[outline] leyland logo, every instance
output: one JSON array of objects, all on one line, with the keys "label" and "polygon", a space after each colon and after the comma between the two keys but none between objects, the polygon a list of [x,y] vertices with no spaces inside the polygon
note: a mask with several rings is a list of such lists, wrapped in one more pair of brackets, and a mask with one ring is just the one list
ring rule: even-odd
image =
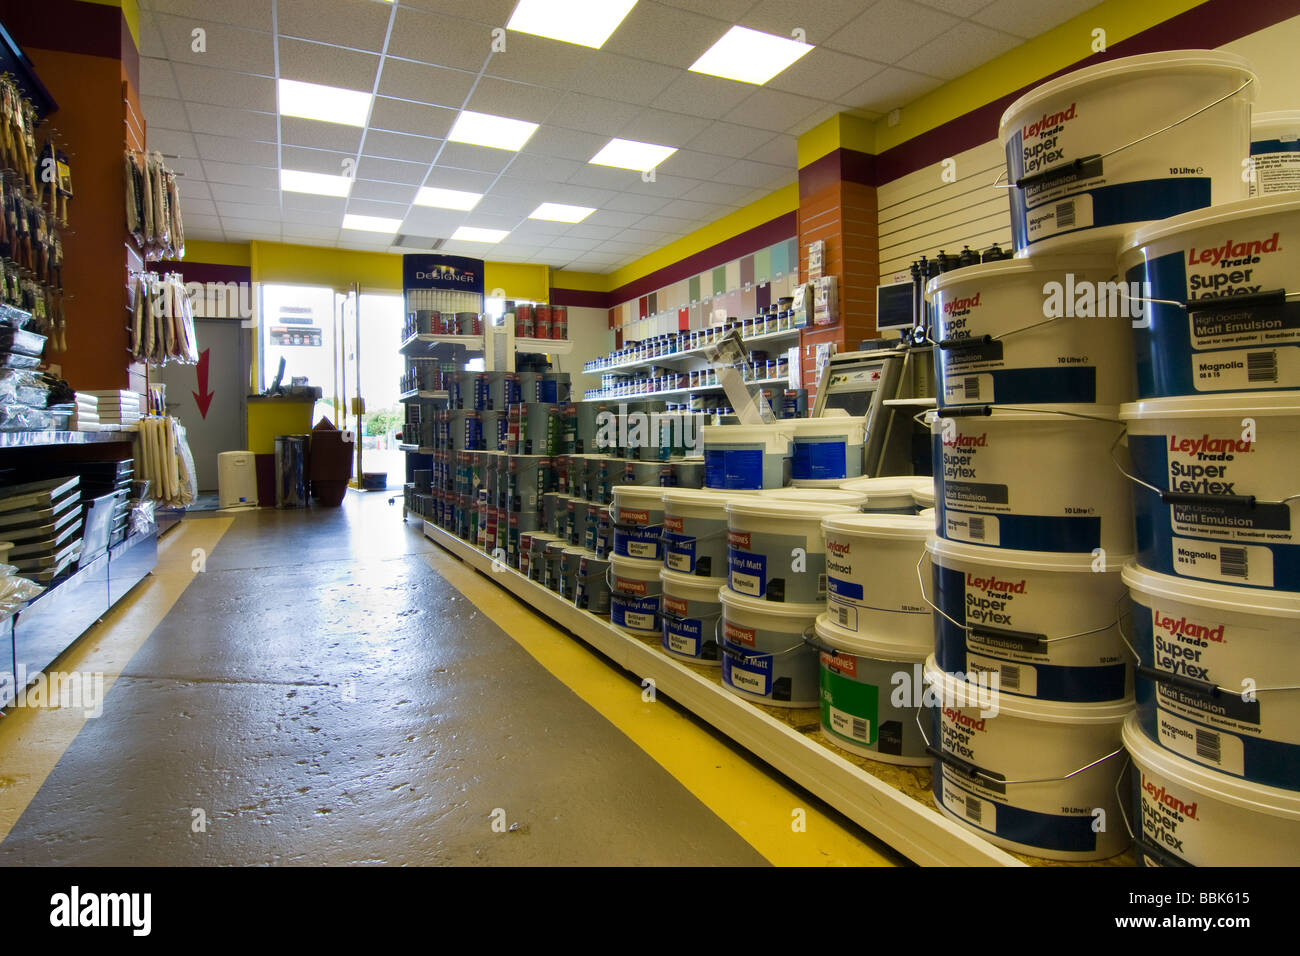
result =
[{"label": "leyland logo", "polygon": [[74,884],[68,893],[56,893],[51,898],[50,926],[65,928],[130,928],[135,937],[149,936],[151,930],[151,893],[84,893]]}]

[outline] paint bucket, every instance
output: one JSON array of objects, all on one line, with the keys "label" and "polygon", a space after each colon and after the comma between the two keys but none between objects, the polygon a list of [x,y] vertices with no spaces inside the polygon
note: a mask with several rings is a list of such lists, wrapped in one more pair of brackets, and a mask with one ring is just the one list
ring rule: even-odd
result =
[{"label": "paint bucket", "polygon": [[645,560],[661,561],[661,536],[664,513],[661,488],[656,486],[618,485],[613,488],[612,522],[613,528],[613,552],[615,556]]},{"label": "paint bucket", "polygon": [[571,546],[563,549],[561,560],[561,571],[562,577],[560,595],[576,605],[576,590],[580,561],[587,553],[585,549],[580,546]]},{"label": "paint bucket", "polygon": [[1258,393],[1154,399],[1123,406],[1119,414],[1128,424],[1128,439],[1133,468],[1138,564],[1155,572],[1250,587],[1300,592],[1300,477],[1295,466],[1300,445],[1300,394],[1293,392]]},{"label": "paint bucket", "polygon": [[541,480],[539,470],[544,459],[540,456],[530,456],[514,455],[509,457],[508,472],[508,494],[510,511],[517,513],[537,514],[539,506]]},{"label": "paint bucket", "polygon": [[804,643],[804,635],[822,609],[821,604],[776,604],[752,598],[724,587],[717,593],[722,606],[721,680],[725,688],[743,698],[780,707],[817,707],[819,696],[818,652]]},{"label": "paint bucket", "polygon": [[521,371],[518,373],[521,401],[526,404],[541,403],[539,384],[542,377],[542,373],[531,371]]},{"label": "paint bucket", "polygon": [[623,463],[623,470],[621,484],[628,485],[636,485],[660,487],[660,471],[662,466],[658,461],[648,460],[628,460]]},{"label": "paint bucket", "polygon": [[674,573],[710,578],[725,574],[728,566],[728,549],[727,540],[728,520],[725,507],[727,502],[745,497],[750,493],[686,489],[666,489],[663,494],[664,509],[662,543],[664,567]]},{"label": "paint bucket", "polygon": [[916,668],[923,664],[928,651],[867,639],[838,627],[828,614],[816,618],[815,633],[804,638],[818,652],[820,683],[821,735],[838,747],[868,758],[904,766],[928,766],[931,762],[919,724],[920,702],[898,700],[899,673],[910,682]]},{"label": "paint bucket", "polygon": [[1073,405],[1028,408],[972,406],[961,409],[944,409],[931,427],[936,475],[936,503],[938,525],[944,538],[1003,549],[1081,553],[1103,548],[1109,555],[1133,554],[1133,504],[1122,475],[1110,465],[1111,448],[1123,431],[1114,407]]},{"label": "paint bucket", "polygon": [[1031,258],[1002,260],[955,269],[929,281],[925,291],[937,323],[939,404],[950,406],[977,404],[1054,404],[1071,403],[1116,405],[1134,398],[1132,315],[1142,307],[1117,284],[1114,254],[1035,256]]},{"label": "paint bucket", "polygon": [[1139,722],[1148,738],[1182,757],[1226,774],[1266,786],[1300,791],[1300,663],[1295,652],[1300,629],[1300,594],[1249,589],[1192,581],[1154,573],[1130,564],[1122,574],[1132,596],[1130,636],[1139,658],[1136,693]]},{"label": "paint bucket", "polygon": [[774,425],[723,425],[702,427],[705,467],[705,487],[713,489],[738,490],[774,489],[786,485],[792,451],[791,431],[788,422]]},{"label": "paint bucket", "polygon": [[510,405],[509,429],[514,441],[514,446],[518,453],[532,455],[546,455],[552,453],[551,416],[554,406],[533,402]]},{"label": "paint bucket", "polygon": [[1300,286],[1295,277],[1300,268],[1300,193],[1264,196],[1185,214],[1126,235],[1119,253],[1120,271],[1130,283],[1149,283],[1148,303],[1141,323],[1134,324],[1138,395],[1139,399],[1240,391],[1300,389],[1300,300]]},{"label": "paint bucket", "polygon": [[528,514],[510,513],[505,518],[508,527],[507,560],[511,567],[518,568],[520,561],[520,545],[521,535],[530,533],[537,530],[538,517],[536,513]]},{"label": "paint bucket", "polygon": [[922,600],[934,607],[933,630],[936,664],[949,673],[997,674],[999,689],[1006,695],[1076,703],[1097,703],[1131,698],[1133,691],[1133,658],[1125,643],[1119,619],[1126,590],[1119,573],[1126,558],[1118,556],[1103,563],[1089,555],[999,550],[934,538],[927,542],[933,568],[926,585],[934,592]]},{"label": "paint bucket", "polygon": [[660,566],[657,561],[623,557],[615,554],[610,557],[610,608],[611,622],[626,631],[641,636],[658,636],[660,632],[659,608],[662,585],[659,576]]},{"label": "paint bucket", "polygon": [[612,551],[613,543],[613,521],[608,508],[602,505],[597,515],[596,536],[593,550],[598,557],[605,559],[609,557]]},{"label": "paint bucket", "polygon": [[598,409],[596,403],[583,402],[573,405],[575,418],[574,425],[576,450],[581,453],[594,454],[603,453],[603,449],[597,447],[596,438],[598,427],[597,423]]},{"label": "paint bucket", "polygon": [[566,521],[567,539],[571,545],[581,546],[586,539],[587,525],[587,514],[589,502],[583,498],[570,497],[566,503]]},{"label": "paint bucket", "polygon": [[529,579],[545,586],[546,582],[545,559],[545,549],[548,544],[561,542],[557,536],[544,532],[533,532],[530,536],[530,547],[528,565],[528,575]]},{"label": "paint bucket", "polygon": [[935,504],[934,479],[926,475],[926,484],[922,485],[918,483],[912,490],[913,501],[918,513],[933,512]]},{"label": "paint bucket", "polygon": [[565,494],[556,493],[555,502],[555,512],[550,526],[545,529],[567,541],[569,535],[568,504],[572,496]]},{"label": "paint bucket", "polygon": [[586,514],[583,526],[583,537],[581,543],[585,549],[594,554],[597,549],[598,541],[601,534],[600,519],[602,515],[608,516],[608,509],[606,505],[595,501],[587,501],[586,506]]},{"label": "paint bucket", "polygon": [[563,586],[563,551],[569,546],[566,540],[561,538],[545,542],[543,550],[544,570],[543,585],[555,593],[560,593]]},{"label": "paint bucket", "polygon": [[1184,760],[1146,739],[1135,715],[1123,724],[1123,743],[1133,761],[1131,812],[1133,824],[1140,826],[1134,851],[1140,864],[1148,866],[1222,866],[1259,867],[1300,865],[1300,793],[1246,782]]},{"label": "paint bucket", "polygon": [[705,463],[703,458],[683,458],[672,463],[673,472],[675,479],[675,487],[686,489],[703,489],[705,484]]},{"label": "paint bucket", "polygon": [[827,599],[826,619],[845,632],[870,640],[885,640],[915,648],[922,656],[934,647],[934,633],[930,610],[921,591],[917,568],[925,555],[925,540],[933,529],[933,522],[916,515],[882,515],[854,514],[826,516],[821,522],[826,551]]},{"label": "paint bucket", "polygon": [[838,484],[841,490],[864,494],[865,498],[861,510],[870,513],[916,514],[916,496],[928,494],[933,505],[934,479],[930,476],[888,476],[884,477],[852,479]]},{"label": "paint bucket", "polygon": [[521,531],[518,538],[518,550],[517,559],[513,566],[526,578],[530,578],[532,540],[533,532]]},{"label": "paint bucket", "polygon": [[808,502],[840,504],[850,506],[856,511],[860,511],[866,503],[867,497],[865,493],[842,488],[840,480],[833,480],[810,487],[807,482],[797,486],[766,490],[757,493],[758,498],[791,502]]},{"label": "paint bucket", "polygon": [[753,500],[731,500],[725,505],[728,518],[728,586],[739,594],[771,603],[819,604],[819,614],[826,597],[826,550],[821,528],[821,520],[828,515],[854,513],[857,509],[851,505],[795,500],[774,500],[755,496]]},{"label": "paint bucket", "polygon": [[1300,190],[1300,109],[1252,114],[1250,151],[1255,179],[1251,186],[1251,195],[1265,195]]},{"label": "paint bucket", "polygon": [[555,492],[544,492],[541,497],[541,530],[551,534],[555,534],[556,522],[559,494]]},{"label": "paint bucket", "polygon": [[1109,252],[1129,224],[1166,218],[1191,210],[1247,197],[1247,185],[1242,176],[1242,159],[1248,155],[1251,106],[1258,86],[1244,58],[1206,49],[1154,53],[1113,60],[1068,73],[1041,85],[1015,101],[1002,116],[998,134],[1006,153],[1014,249],[1048,253],[1052,246],[1083,239],[1098,251]]},{"label": "paint bucket", "polygon": [[721,614],[719,591],[725,584],[725,579],[696,577],[677,573],[665,569],[660,572],[662,585],[661,608],[661,632],[663,649],[671,655],[704,664],[719,664],[718,631]]},{"label": "paint bucket", "polygon": [[600,616],[608,616],[610,612],[609,560],[587,553],[580,561],[574,606]]},{"label": "paint bucket", "polygon": [[794,433],[790,471],[792,481],[821,481],[853,478],[862,475],[862,448],[865,429],[865,418],[838,416],[807,419],[793,419],[785,422]]},{"label": "paint bucket", "polygon": [[475,385],[477,378],[477,373],[468,371],[456,371],[454,375],[449,393],[449,408],[468,411],[475,409]]},{"label": "paint bucket", "polygon": [[1106,859],[1126,850],[1131,840],[1123,825],[1117,786],[1125,766],[1120,742],[1122,721],[1132,709],[1133,699],[1110,703],[1059,703],[1013,697],[962,680],[940,670],[931,657],[924,665],[925,702],[930,708],[929,752],[935,757],[931,788],[935,805],[945,815],[1004,849],[1054,860],[1081,861]]}]

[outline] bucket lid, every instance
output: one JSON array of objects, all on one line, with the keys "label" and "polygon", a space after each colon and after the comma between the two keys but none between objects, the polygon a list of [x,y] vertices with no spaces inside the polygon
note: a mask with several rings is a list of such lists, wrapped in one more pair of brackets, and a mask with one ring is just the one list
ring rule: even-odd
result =
[{"label": "bucket lid", "polygon": [[[1116,724],[1124,720],[1136,708],[1133,696],[1119,701],[1100,703],[1081,703],[1043,700],[989,691],[989,702],[996,705],[999,716],[1004,714],[1024,719],[1080,725]],[[924,674],[926,682],[940,684],[940,693],[945,700],[957,700],[968,699],[976,685],[969,684],[940,669],[932,653],[925,661]],[[959,705],[959,709],[980,706],[979,699]]]},{"label": "bucket lid", "polygon": [[617,485],[611,489],[616,503],[627,504],[634,502],[644,504],[652,503],[661,506],[664,489],[656,485]]},{"label": "bucket lid", "polygon": [[851,505],[858,510],[867,499],[867,495],[859,491],[846,490],[841,487],[843,480],[835,480],[830,487],[795,485],[774,489],[763,490],[756,493],[758,498],[772,500],[805,501]]},{"label": "bucket lid", "polygon": [[829,613],[823,613],[815,620],[815,631],[818,637],[835,649],[856,655],[878,659],[922,663],[933,651],[933,640],[916,645],[873,639],[871,635],[860,632],[851,632],[841,627],[830,618]]},{"label": "bucket lid", "polygon": [[1300,393],[1291,392],[1253,392],[1218,394],[1149,399],[1120,405],[1119,418],[1125,421],[1147,419],[1185,419],[1215,417],[1260,416],[1294,416],[1300,414]]},{"label": "bucket lid", "polygon": [[[1020,112],[1030,111],[1038,101],[1056,96],[1068,90],[1079,91],[1082,87],[1094,85],[1122,77],[1126,78],[1144,72],[1161,72],[1177,70],[1236,73],[1240,82],[1255,78],[1246,59],[1234,54],[1210,50],[1174,50],[1120,58],[1071,72],[1040,85],[1013,102],[1002,115],[999,125],[999,138],[1004,144],[1008,137],[1007,128]],[[1252,103],[1255,98],[1258,84],[1254,83],[1242,93]]]},{"label": "bucket lid", "polygon": [[830,436],[844,435],[851,438],[855,433],[859,433],[855,441],[861,441],[860,432],[865,429],[865,417],[845,416],[794,419],[787,419],[782,421],[793,428],[793,436],[796,441],[802,437],[832,435]]},{"label": "bucket lid", "polygon": [[553,540],[545,542],[544,548],[544,552],[549,555],[559,555],[570,546],[565,539],[557,538]]},{"label": "bucket lid", "polygon": [[663,499],[665,511],[669,511],[675,516],[706,517],[719,517],[728,501],[737,500],[756,495],[754,491],[706,490],[674,488],[663,490]]},{"label": "bucket lid", "polygon": [[1195,581],[1150,571],[1130,562],[1122,569],[1122,580],[1131,589],[1151,596],[1213,608],[1217,610],[1274,617],[1300,618],[1300,593],[1237,587],[1232,585]]},{"label": "bucket lid", "polygon": [[1300,792],[1266,786],[1232,777],[1171,753],[1148,739],[1142,731],[1136,713],[1125,721],[1122,731],[1122,742],[1136,764],[1149,766],[1151,770],[1192,789],[1240,807],[1278,817],[1300,818]]},{"label": "bucket lid", "polygon": [[1255,216],[1300,212],[1300,195],[1294,192],[1259,195],[1251,198],[1223,203],[1158,220],[1149,225],[1127,232],[1119,243],[1120,255],[1147,244],[1189,230],[1235,222]]},{"label": "bucket lid", "polygon": [[1281,110],[1277,111],[1253,112],[1251,122],[1251,141],[1267,138],[1275,138],[1267,134],[1280,133],[1300,134],[1300,110]]},{"label": "bucket lid", "polygon": [[659,571],[666,592],[692,600],[718,603],[718,591],[727,585],[727,578],[702,577],[676,572],[664,568]]},{"label": "bucket lid", "polygon": [[550,542],[561,540],[560,536],[545,532],[535,532],[528,532],[534,545],[544,545]]},{"label": "bucket lid", "polygon": [[859,511],[858,502],[851,503],[836,503],[807,498],[787,496],[784,500],[757,496],[751,501],[731,501],[726,504],[727,516],[736,515],[782,520],[804,520],[817,521],[822,515],[836,513],[855,513]]},{"label": "bucket lid", "polygon": [[562,553],[565,557],[573,555],[584,556],[590,553],[594,558],[594,552],[589,552],[584,546],[573,546],[563,548]]},{"label": "bucket lid", "polygon": [[[948,558],[958,561],[997,565],[1026,570],[1038,570],[1094,573],[1093,564],[1097,559],[1090,553],[1041,552],[996,548],[953,541],[931,534],[925,546],[935,558]],[[1120,572],[1123,566],[1132,559],[1132,555],[1107,556],[1106,572]]]},{"label": "bucket lid", "polygon": [[840,488],[847,491],[853,491],[867,494],[868,498],[898,496],[913,496],[918,489],[929,489],[933,495],[933,476],[886,476],[884,477],[867,477],[844,480],[840,484]]},{"label": "bucket lid", "polygon": [[635,558],[623,556],[616,553],[610,553],[609,558],[615,572],[634,579],[647,581],[658,580],[662,564],[660,560]]},{"label": "bucket lid", "polygon": [[925,300],[930,301],[934,294],[952,286],[1037,276],[1040,284],[1044,274],[1063,274],[1069,272],[1099,271],[1111,274],[1115,272],[1115,260],[1113,256],[1086,251],[1078,255],[1036,255],[1026,258],[1013,258],[975,264],[941,273],[927,282],[924,290]]},{"label": "bucket lid", "polygon": [[914,488],[912,494],[914,502],[919,508],[932,508],[935,502],[935,494],[933,480],[929,484],[923,488],[919,486]]},{"label": "bucket lid", "polygon": [[718,600],[727,607],[753,614],[764,614],[788,620],[796,619],[809,623],[825,610],[825,602],[811,604],[774,602],[745,595],[724,586],[717,591]]},{"label": "bucket lid", "polygon": [[834,515],[822,519],[823,531],[854,534],[872,538],[905,539],[924,540],[933,534],[934,521],[917,515],[868,514]]}]

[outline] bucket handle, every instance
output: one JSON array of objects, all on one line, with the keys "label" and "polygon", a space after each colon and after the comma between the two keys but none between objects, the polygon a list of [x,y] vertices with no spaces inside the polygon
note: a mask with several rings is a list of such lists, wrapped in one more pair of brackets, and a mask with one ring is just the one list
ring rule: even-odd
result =
[{"label": "bucket handle", "polygon": [[1120,295],[1130,301],[1146,304],[1166,305],[1180,309],[1189,313],[1214,312],[1263,306],[1283,306],[1287,301],[1300,299],[1300,292],[1289,292],[1285,289],[1270,290],[1263,292],[1244,295],[1223,296],[1185,301],[1130,295],[1126,283],[1120,283]]},{"label": "bucket handle", "polygon": [[[1125,437],[1126,432],[1118,436],[1112,444],[1110,454],[1112,462],[1120,473],[1134,483],[1142,486],[1159,496],[1164,504],[1233,504],[1245,507],[1253,508],[1260,504],[1267,504],[1271,502],[1262,502],[1254,495],[1219,495],[1199,493],[1175,492],[1159,488],[1130,472],[1124,465],[1117,454],[1120,441]],[[1300,499],[1300,492],[1280,499],[1276,504],[1286,504],[1294,500]]]},{"label": "bucket handle", "polygon": [[1006,169],[1002,170],[992,185],[996,188],[1023,188],[1043,182],[1049,182],[1077,171],[1086,165],[1098,162],[1175,128],[1237,95],[1255,82],[1253,76],[1238,88],[1185,116],[1161,128],[1148,133],[1130,142],[1103,153],[1078,158],[1067,164],[1020,178],[1015,184],[1003,184],[1002,180],[1006,174]]},{"label": "bucket handle", "polygon": [[996,334],[987,334],[965,338],[949,338],[936,341],[927,334],[925,341],[929,344],[935,346],[942,352],[962,352],[992,344],[1025,332],[1071,318],[1063,315],[1046,318],[1033,323]]},{"label": "bucket handle", "polygon": [[775,659],[803,649],[806,645],[803,637],[795,644],[783,650],[772,652],[754,650],[750,651],[733,644],[723,636],[719,642],[719,648],[734,660],[742,661],[756,658],[760,656],[769,656]]}]

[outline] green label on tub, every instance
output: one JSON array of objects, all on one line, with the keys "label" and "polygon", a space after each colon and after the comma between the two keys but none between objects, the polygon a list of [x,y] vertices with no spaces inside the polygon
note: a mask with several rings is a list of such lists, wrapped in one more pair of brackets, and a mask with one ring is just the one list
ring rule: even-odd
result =
[{"label": "green label on tub", "polygon": [[823,665],[820,670],[821,702],[821,718],[823,726],[839,737],[863,745],[875,744],[879,735],[878,700],[878,688],[873,684],[860,683],[847,674],[838,672],[834,666],[855,664],[855,658],[835,658],[835,665],[828,664],[823,654]]}]

